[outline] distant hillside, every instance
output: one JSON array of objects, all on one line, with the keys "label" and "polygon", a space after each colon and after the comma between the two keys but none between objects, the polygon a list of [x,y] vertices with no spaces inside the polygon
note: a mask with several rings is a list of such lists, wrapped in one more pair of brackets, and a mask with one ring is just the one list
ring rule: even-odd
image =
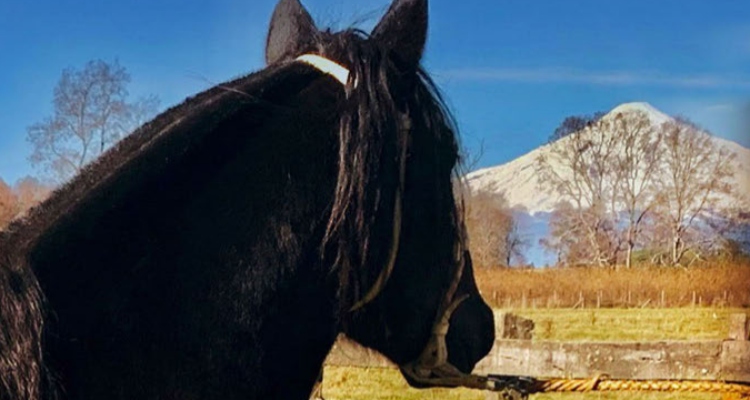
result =
[{"label": "distant hillside", "polygon": [[[552,148],[552,144],[546,144],[514,160],[502,165],[478,170],[468,174],[467,179],[472,192],[504,194],[509,206],[515,208],[514,213],[518,222],[518,231],[529,245],[525,255],[526,259],[535,265],[555,264],[552,254],[546,254],[538,241],[548,236],[550,216],[555,207],[563,198],[559,195],[539,186],[537,167],[537,161],[540,156],[545,156],[552,164],[555,172],[573,180],[569,168],[554,168],[554,157],[550,157]],[[750,150],[734,142],[711,136],[711,142],[735,155],[735,174],[729,182],[736,189],[736,193],[744,197],[738,204],[736,199],[723,195],[719,199],[719,205],[739,205],[741,209],[750,211],[750,155]],[[610,119],[620,114],[626,115],[630,113],[645,113],[652,125],[658,126],[675,120],[646,103],[626,103],[615,108],[601,118]],[[570,136],[560,139],[560,141],[572,140]],[[555,142],[555,144],[564,144],[564,142]]]},{"label": "distant hillside", "polygon": [[[541,189],[535,173],[535,164],[538,157],[544,154],[549,154],[550,145],[544,145],[514,160],[502,165],[478,170],[468,174],[468,182],[473,190],[487,191],[494,193],[504,193],[510,205],[523,207],[531,214],[542,212],[550,212],[560,200],[559,196]],[[720,146],[725,148],[736,155],[737,165],[737,172],[734,178],[734,184],[738,192],[750,194],[750,150],[736,143],[721,138],[713,137],[714,141]],[[627,103],[618,106],[602,118],[611,118],[619,113],[624,113],[645,112],[654,125],[660,125],[672,118],[646,103]]]}]

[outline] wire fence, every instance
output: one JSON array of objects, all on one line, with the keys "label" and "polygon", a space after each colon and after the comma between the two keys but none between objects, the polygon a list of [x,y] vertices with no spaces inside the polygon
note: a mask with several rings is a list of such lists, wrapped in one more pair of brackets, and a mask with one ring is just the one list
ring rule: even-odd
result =
[{"label": "wire fence", "polygon": [[720,266],[704,268],[644,268],[622,269],[588,268],[508,269],[476,269],[476,280],[484,298],[496,308],[648,308],[689,307],[750,307],[750,266]]},{"label": "wire fence", "polygon": [[695,291],[675,296],[666,290],[662,290],[656,293],[645,293],[634,291],[627,291],[623,293],[615,293],[604,290],[599,290],[594,292],[581,290],[575,293],[559,293],[555,291],[548,294],[525,292],[518,294],[509,295],[496,291],[484,296],[485,300],[494,308],[515,309],[562,308],[584,309],[589,308],[662,308],[691,307],[747,307],[750,303],[750,286],[747,293],[737,293],[726,290],[719,294],[711,293],[707,294]]}]

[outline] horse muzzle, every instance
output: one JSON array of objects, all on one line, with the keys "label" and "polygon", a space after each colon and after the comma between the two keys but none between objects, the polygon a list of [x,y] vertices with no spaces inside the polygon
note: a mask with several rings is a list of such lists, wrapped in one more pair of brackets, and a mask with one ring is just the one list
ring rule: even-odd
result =
[{"label": "horse muzzle", "polygon": [[464,373],[448,361],[448,350],[446,342],[446,337],[450,327],[450,319],[453,313],[469,295],[463,295],[453,300],[433,326],[432,333],[425,347],[417,359],[399,367],[403,375],[411,386],[420,388],[433,387],[466,387],[480,389],[492,390],[495,386],[490,379],[486,377]]}]

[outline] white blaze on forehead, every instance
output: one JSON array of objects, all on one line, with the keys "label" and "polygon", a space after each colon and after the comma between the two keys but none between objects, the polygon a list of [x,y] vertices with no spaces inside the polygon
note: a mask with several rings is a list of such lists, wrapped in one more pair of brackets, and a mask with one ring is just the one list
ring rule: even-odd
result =
[{"label": "white blaze on forehead", "polygon": [[307,54],[299,57],[295,60],[311,65],[322,72],[332,76],[342,84],[344,87],[347,83],[350,71],[341,65],[335,62],[320,56],[312,54]]}]

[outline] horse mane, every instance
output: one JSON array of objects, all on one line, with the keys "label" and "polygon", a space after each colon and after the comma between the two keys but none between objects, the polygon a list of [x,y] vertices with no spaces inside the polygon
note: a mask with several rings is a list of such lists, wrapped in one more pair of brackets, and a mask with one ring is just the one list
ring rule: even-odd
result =
[{"label": "horse mane", "polygon": [[[406,156],[411,134],[408,124],[434,135],[435,153],[442,144],[453,159],[448,160],[455,174],[461,165],[458,155],[457,126],[437,87],[422,67],[410,72],[401,71],[398,59],[374,41],[367,41],[367,33],[353,28],[339,33],[319,36],[316,51],[322,55],[342,63],[350,69],[349,82],[346,86],[346,99],[339,125],[339,166],[335,194],[323,248],[335,244],[334,267],[339,275],[341,317],[345,316],[352,305],[359,301],[380,271],[379,269],[364,270],[368,266],[385,266],[388,249],[381,246],[392,244],[393,234],[389,228],[393,223],[394,197],[398,183],[400,159]],[[454,207],[456,239],[463,244],[463,213]],[[382,248],[372,249],[374,244]]]},{"label": "horse mane", "polygon": [[[379,271],[363,271],[366,265],[385,265],[383,254],[387,254],[387,249],[372,249],[373,243],[389,245],[391,233],[380,228],[393,223],[393,201],[401,155],[409,142],[409,130],[404,128],[404,116],[408,114],[425,130],[435,135],[434,143],[443,143],[455,157],[458,153],[457,126],[437,87],[422,67],[413,72],[402,72],[396,59],[375,41],[367,40],[368,34],[355,28],[333,34],[328,32],[316,38],[313,51],[346,65],[350,70],[350,82],[345,89],[346,93],[339,126],[339,167],[335,192],[326,234],[321,247],[324,253],[332,251],[341,286],[341,306],[348,309],[363,293]],[[0,249],[29,249],[38,237],[95,193],[105,189],[120,172],[127,170],[133,161],[172,133],[173,127],[182,123],[183,119],[225,96],[241,96],[263,101],[253,95],[253,91],[261,90],[264,82],[300,63],[286,62],[270,66],[260,71],[214,87],[188,99],[140,127],[83,169],[77,176],[53,192],[49,198],[0,233]],[[463,224],[462,212],[456,209],[456,229],[461,232]],[[457,158],[453,160],[454,174],[461,164]]]}]

